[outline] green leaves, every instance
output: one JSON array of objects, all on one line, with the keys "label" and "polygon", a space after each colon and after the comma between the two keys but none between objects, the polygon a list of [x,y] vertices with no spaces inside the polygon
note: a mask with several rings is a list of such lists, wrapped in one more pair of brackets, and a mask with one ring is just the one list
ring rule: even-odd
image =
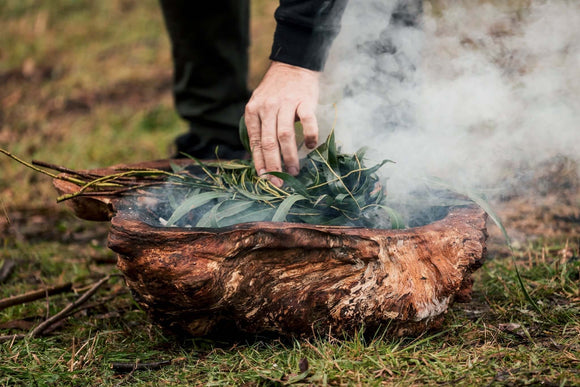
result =
[{"label": "green leaves", "polygon": [[[196,167],[181,169],[173,167],[174,173],[180,175],[179,184],[190,189],[182,203],[172,206],[174,210],[166,225],[206,227],[223,227],[238,223],[254,221],[295,222],[318,224],[375,227],[377,217],[383,225],[388,218],[393,228],[404,228],[401,216],[393,209],[383,205],[385,194],[375,172],[390,160],[385,160],[368,168],[363,164],[364,148],[351,155],[340,153],[332,131],[326,141],[301,161],[301,171],[297,177],[284,172],[274,171],[267,173],[284,181],[283,188],[278,188],[262,177],[257,176],[251,162],[247,160],[222,161],[206,163],[196,160]],[[249,144],[245,122],[240,120],[240,136],[245,146]]]},{"label": "green leaves", "polygon": [[289,196],[281,202],[272,219],[273,222],[281,222],[285,221],[288,214],[293,205],[298,201],[303,200],[307,200],[307,198],[298,194],[294,194]]},{"label": "green leaves", "polygon": [[284,172],[277,172],[273,171],[266,174],[268,174],[277,177],[283,180],[286,186],[287,186],[294,191],[304,196],[308,196],[307,187],[299,180],[295,177],[291,175]]},{"label": "green leaves", "polygon": [[197,227],[215,227],[213,228],[228,226],[238,223],[237,217],[251,208],[255,203],[251,201],[232,200],[227,199],[216,204],[210,211],[206,212],[197,223]]},{"label": "green leaves", "polygon": [[223,198],[227,198],[229,196],[227,193],[215,192],[204,192],[189,197],[182,202],[175,210],[167,222],[167,226],[173,226],[178,221],[191,211],[215,199]]}]

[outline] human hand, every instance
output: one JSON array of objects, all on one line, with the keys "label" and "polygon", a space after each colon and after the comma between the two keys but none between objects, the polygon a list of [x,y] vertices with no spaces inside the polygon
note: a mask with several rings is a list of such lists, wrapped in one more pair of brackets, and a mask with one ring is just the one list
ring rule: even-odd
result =
[{"label": "human hand", "polygon": [[[319,93],[319,72],[279,62],[273,62],[261,82],[255,90],[245,108],[245,119],[254,165],[259,175],[263,175],[267,172],[282,171],[282,158],[287,173],[296,176],[299,171],[299,162],[295,136],[294,125],[295,121],[301,121],[303,128],[305,145],[311,149],[316,147],[318,140],[318,126],[315,114]],[[280,187],[283,183],[279,178],[272,176],[267,177],[275,185]]]}]

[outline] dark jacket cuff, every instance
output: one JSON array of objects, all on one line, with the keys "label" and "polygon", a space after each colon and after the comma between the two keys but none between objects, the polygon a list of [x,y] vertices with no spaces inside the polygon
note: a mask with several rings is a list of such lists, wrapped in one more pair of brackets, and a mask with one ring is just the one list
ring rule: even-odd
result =
[{"label": "dark jacket cuff", "polygon": [[312,30],[297,26],[292,26],[284,25],[279,23],[276,29],[270,57],[271,60],[305,68],[316,71],[322,71],[327,58],[330,47],[331,36],[326,39],[320,36],[316,36]]},{"label": "dark jacket cuff", "polygon": [[275,14],[277,24],[270,59],[316,71],[322,71],[324,67],[332,42],[340,30],[340,22],[347,0],[281,0],[280,5]]}]

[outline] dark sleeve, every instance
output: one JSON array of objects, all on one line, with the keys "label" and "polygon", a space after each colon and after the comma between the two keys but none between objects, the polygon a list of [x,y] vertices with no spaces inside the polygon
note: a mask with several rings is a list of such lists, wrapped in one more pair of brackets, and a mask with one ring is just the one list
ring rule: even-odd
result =
[{"label": "dark sleeve", "polygon": [[274,15],[277,23],[270,59],[281,62],[318,71],[323,69],[332,42],[340,30],[340,22],[347,0],[280,0],[280,4]]}]

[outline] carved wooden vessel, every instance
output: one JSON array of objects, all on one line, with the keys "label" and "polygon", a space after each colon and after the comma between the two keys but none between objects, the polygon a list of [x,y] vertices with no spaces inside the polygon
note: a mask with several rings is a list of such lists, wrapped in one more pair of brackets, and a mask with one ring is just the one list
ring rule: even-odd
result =
[{"label": "carved wooden vessel", "polygon": [[[381,327],[394,335],[415,335],[440,326],[449,307],[454,302],[469,299],[472,284],[471,273],[482,265],[486,252],[486,215],[480,208],[453,208],[445,218],[425,226],[401,230],[390,230],[266,222],[248,223],[220,229],[154,227],[134,218],[132,214],[122,212],[121,198],[81,197],[71,203],[78,217],[96,220],[112,219],[108,246],[118,254],[118,265],[137,300],[155,322],[176,331],[198,336],[210,333],[222,322],[228,322],[245,332],[272,332],[283,335],[309,335],[316,333],[349,334],[364,326],[368,331]],[[55,179],[55,185],[60,193],[71,192],[74,185]],[[168,162],[161,162],[155,167],[168,166]]]}]

